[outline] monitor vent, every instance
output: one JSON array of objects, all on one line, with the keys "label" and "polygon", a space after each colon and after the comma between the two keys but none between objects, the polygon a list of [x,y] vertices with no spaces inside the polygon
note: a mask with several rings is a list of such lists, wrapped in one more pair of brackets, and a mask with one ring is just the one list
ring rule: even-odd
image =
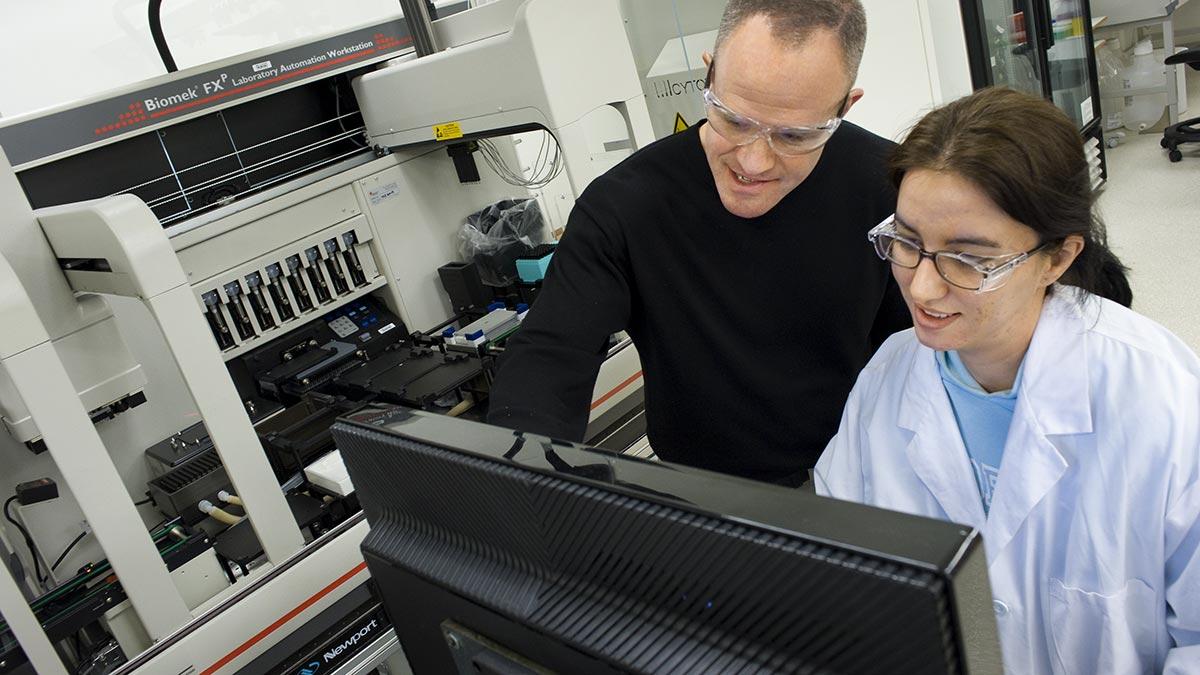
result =
[{"label": "monitor vent", "polygon": [[[414,443],[367,429],[339,425],[339,441],[373,527],[362,546],[371,553],[625,671],[650,673],[802,672],[857,673],[954,673],[959,660],[942,578],[933,572],[807,541],[795,535],[729,521],[650,498],[579,483],[491,460]],[[385,454],[368,450],[382,443],[405,450]],[[372,494],[391,494],[388,505],[371,502]],[[940,625],[940,636],[928,632]]]}]

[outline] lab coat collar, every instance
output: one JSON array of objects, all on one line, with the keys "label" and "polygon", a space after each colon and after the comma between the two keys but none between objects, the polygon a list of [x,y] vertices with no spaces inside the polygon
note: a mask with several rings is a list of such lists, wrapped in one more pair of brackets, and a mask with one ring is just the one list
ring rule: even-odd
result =
[{"label": "lab coat collar", "polygon": [[1006,445],[999,483],[988,515],[984,514],[975,478],[938,370],[933,350],[919,344],[905,382],[897,424],[915,434],[905,450],[910,464],[951,520],[976,527],[983,533],[989,561],[1005,548],[1029,514],[1065,473],[1069,463],[1046,436],[1092,432],[1085,337],[1088,320],[1070,289],[1058,286],[1046,301],[1026,357],[1016,410]]},{"label": "lab coat collar", "polygon": [[1094,297],[1081,301],[1082,291],[1068,286],[1054,285],[1052,295],[1046,299],[1040,319],[1026,356],[1019,398],[1026,399],[1029,405],[1027,412],[1037,420],[1041,432],[1046,435],[1057,435],[1091,433],[1093,429],[1091,409],[1087,347],[1085,337],[1089,328],[1098,318],[1099,303]]},{"label": "lab coat collar", "polygon": [[[1088,378],[1088,360],[1085,337],[1090,322],[1095,322],[1098,303],[1093,300],[1081,307],[1074,287],[1055,285],[1052,294],[1046,300],[1025,359],[1019,397],[1028,401],[1042,431],[1047,435],[1091,433],[1092,425]],[[909,368],[898,418],[899,427],[916,432],[923,418],[932,412],[930,392],[943,392],[933,350],[918,344],[916,355]]]},{"label": "lab coat collar", "polygon": [[909,464],[937,501],[951,521],[969,525],[983,532],[986,518],[972,468],[955,420],[954,413],[938,372],[933,351],[921,346],[908,377],[901,409],[900,426],[914,432],[905,450]]}]

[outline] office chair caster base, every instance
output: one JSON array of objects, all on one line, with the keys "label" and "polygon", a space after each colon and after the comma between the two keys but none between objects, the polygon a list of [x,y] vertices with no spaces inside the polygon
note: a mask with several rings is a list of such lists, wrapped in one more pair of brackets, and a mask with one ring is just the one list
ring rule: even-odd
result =
[{"label": "office chair caster base", "polygon": [[1168,141],[1164,138],[1160,138],[1160,147],[1164,149],[1168,149]]},{"label": "office chair caster base", "polygon": [[1174,149],[1169,151],[1168,156],[1169,160],[1173,163],[1176,163],[1181,161],[1183,157],[1181,150]]}]

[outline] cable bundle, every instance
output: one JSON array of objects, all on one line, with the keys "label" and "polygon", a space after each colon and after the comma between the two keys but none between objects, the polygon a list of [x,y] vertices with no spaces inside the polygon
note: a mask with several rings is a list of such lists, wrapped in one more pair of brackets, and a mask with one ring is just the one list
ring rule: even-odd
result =
[{"label": "cable bundle", "polygon": [[525,178],[522,172],[509,167],[496,146],[488,139],[482,139],[478,141],[480,152],[488,166],[507,184],[532,190],[542,189],[560,175],[564,167],[559,145],[557,139],[547,131],[543,131],[542,142],[532,167],[529,179]]}]

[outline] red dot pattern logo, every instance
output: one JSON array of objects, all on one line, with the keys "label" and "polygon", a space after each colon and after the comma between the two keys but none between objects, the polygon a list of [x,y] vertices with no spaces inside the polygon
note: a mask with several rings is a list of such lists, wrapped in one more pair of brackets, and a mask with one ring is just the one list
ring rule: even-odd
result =
[{"label": "red dot pattern logo", "polygon": [[385,35],[381,33],[376,33],[373,37],[375,43],[378,48],[383,50],[392,49],[400,47],[405,43],[393,36]]},{"label": "red dot pattern logo", "polygon": [[139,100],[129,104],[127,111],[119,114],[116,122],[105,126],[96,128],[93,133],[98,136],[116,131],[120,129],[144,122],[147,118],[143,103]]}]

